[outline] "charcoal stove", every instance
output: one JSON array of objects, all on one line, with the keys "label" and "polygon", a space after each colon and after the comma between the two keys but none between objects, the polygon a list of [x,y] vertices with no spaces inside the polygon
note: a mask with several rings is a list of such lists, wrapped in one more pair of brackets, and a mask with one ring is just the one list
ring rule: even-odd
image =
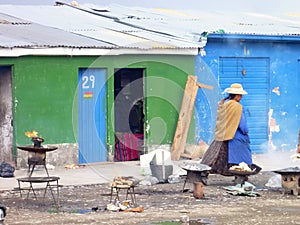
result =
[{"label": "charcoal stove", "polygon": [[235,177],[234,182],[235,186],[237,184],[244,185],[250,175],[253,175],[257,174],[261,171],[261,167],[257,166],[256,164],[252,164],[250,167],[251,171],[247,171],[231,170],[229,168],[229,173]]},{"label": "charcoal stove", "polygon": [[49,178],[49,174],[46,165],[46,152],[48,152],[53,151],[57,149],[57,147],[44,147],[40,144],[45,141],[43,140],[45,139],[38,137],[32,137],[32,141],[34,144],[30,146],[17,146],[18,149],[23,150],[28,152],[28,173],[30,178],[36,165],[43,165],[45,169],[48,176]]},{"label": "charcoal stove", "polygon": [[299,192],[299,184],[300,172],[300,168],[298,167],[290,167],[286,168],[274,171],[273,172],[280,174],[282,179],[282,192],[283,196],[286,192],[290,191],[293,195],[298,196]]},{"label": "charcoal stove", "polygon": [[246,181],[247,181],[249,176],[253,174],[253,172],[252,171],[246,172],[248,171],[241,171],[233,170],[229,170],[230,173],[235,177],[234,182],[235,186],[237,184],[244,185]]},{"label": "charcoal stove", "polygon": [[207,185],[207,180],[209,173],[209,172],[211,169],[212,168],[204,164],[196,163],[185,163],[181,168],[187,171],[186,179],[185,179],[183,187],[183,191],[185,190],[185,186],[187,182],[194,183],[198,183],[200,182],[204,184],[205,185]]}]

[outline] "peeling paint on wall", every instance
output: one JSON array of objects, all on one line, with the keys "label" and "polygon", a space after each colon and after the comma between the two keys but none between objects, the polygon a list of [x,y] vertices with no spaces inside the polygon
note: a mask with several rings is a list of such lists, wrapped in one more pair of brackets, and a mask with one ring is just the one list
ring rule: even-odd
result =
[{"label": "peeling paint on wall", "polygon": [[276,124],[276,119],[272,118],[271,118],[269,122],[270,132],[279,132],[280,130],[279,125]]},{"label": "peeling paint on wall", "polygon": [[280,94],[279,87],[274,87],[276,88],[273,88],[272,92],[279,96],[280,96]]},{"label": "peeling paint on wall", "polygon": [[277,125],[276,119],[272,117],[273,115],[273,109],[270,109],[268,115],[269,113],[269,119],[268,123],[269,127],[268,142],[268,150],[275,150],[276,148],[276,147],[273,143],[273,133],[276,132],[280,132],[280,128],[279,125]]},{"label": "peeling paint on wall", "polygon": [[248,47],[244,46],[244,55],[246,56],[250,56],[250,50],[246,48]]},{"label": "peeling paint on wall", "polygon": [[[274,132],[279,132],[280,130],[280,128],[278,124],[277,126],[276,119],[272,117],[273,113],[273,109],[270,109],[269,112],[269,129],[270,133]],[[269,135],[270,136],[272,134],[269,134]]]}]

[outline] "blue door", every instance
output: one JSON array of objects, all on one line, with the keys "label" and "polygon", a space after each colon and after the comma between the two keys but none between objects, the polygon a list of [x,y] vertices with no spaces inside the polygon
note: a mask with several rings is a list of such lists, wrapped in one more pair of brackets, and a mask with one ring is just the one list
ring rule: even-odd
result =
[{"label": "blue door", "polygon": [[268,130],[269,92],[269,58],[231,57],[220,57],[220,63],[219,80],[221,91],[228,87],[233,83],[241,83],[248,94],[242,98],[241,103],[246,113],[249,130],[249,134],[251,142],[251,148],[253,152],[260,153],[266,150],[266,146],[268,145]]},{"label": "blue door", "polygon": [[87,69],[80,69],[78,78],[78,134],[79,156],[78,155],[79,164],[83,164],[90,163],[107,161],[106,131],[106,69],[99,69],[89,68]]}]

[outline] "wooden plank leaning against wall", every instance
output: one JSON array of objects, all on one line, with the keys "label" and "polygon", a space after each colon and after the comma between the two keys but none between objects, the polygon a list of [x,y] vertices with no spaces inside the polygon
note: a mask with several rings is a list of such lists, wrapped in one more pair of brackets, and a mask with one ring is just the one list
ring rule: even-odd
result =
[{"label": "wooden plank leaning against wall", "polygon": [[213,90],[213,87],[205,84],[197,83],[197,76],[195,76],[189,75],[187,81],[185,88],[183,99],[178,119],[177,126],[175,133],[171,150],[171,156],[172,160],[178,161],[180,158],[180,156],[188,157],[190,156],[183,154],[186,143],[189,128],[195,102],[198,90],[198,88],[204,88],[208,89]]}]

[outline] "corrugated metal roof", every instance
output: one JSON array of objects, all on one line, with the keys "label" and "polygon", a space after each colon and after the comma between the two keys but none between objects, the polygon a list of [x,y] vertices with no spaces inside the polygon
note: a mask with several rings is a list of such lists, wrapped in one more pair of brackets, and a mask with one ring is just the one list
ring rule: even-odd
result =
[{"label": "corrugated metal roof", "polygon": [[132,48],[145,49],[162,48],[166,49],[187,48],[202,48],[206,43],[206,41],[193,40],[171,34],[167,32],[163,32],[158,29],[149,30],[144,27],[138,27],[131,24],[127,24],[119,20],[105,16],[92,14],[90,9],[80,10],[74,7],[64,6],[22,6],[0,5],[0,12],[4,12],[10,15],[47,26],[58,28],[67,31],[89,37],[106,42],[108,42],[121,48]]},{"label": "corrugated metal roof", "polygon": [[266,12],[260,13],[244,10],[246,11],[224,11],[208,10],[204,8],[197,10],[177,10],[154,8],[155,9],[143,8],[132,8],[116,5],[110,5],[108,8],[109,12],[98,12],[102,14],[108,14],[113,17],[117,17],[121,21],[143,27],[147,27],[147,29],[167,30],[169,33],[189,39],[200,37],[203,32],[212,33],[219,32],[239,34],[275,35],[300,35],[300,13],[295,13],[273,12],[270,10],[266,10]]},{"label": "corrugated metal roof", "polygon": [[[229,11],[205,10],[205,8],[198,10],[176,10],[155,8],[128,7],[117,5],[110,5],[104,9],[100,6],[93,6],[93,8],[88,8],[84,6],[76,7],[65,4],[58,6],[24,6],[0,5],[0,12],[26,20],[24,21],[16,18],[13,23],[7,24],[4,16],[0,17],[0,29],[6,30],[5,24],[11,30],[6,34],[0,36],[1,46],[9,46],[9,41],[12,46],[33,46],[36,44],[44,46],[87,47],[93,47],[133,49],[193,49],[205,47],[206,41],[205,34],[210,33],[256,35],[300,36],[300,14],[294,13],[272,12],[273,11],[260,13],[248,11]],[[42,28],[27,22],[28,21],[57,29]],[[71,33],[57,34],[58,28]],[[9,26],[20,24],[20,28]],[[28,34],[35,34],[30,36],[25,36],[26,32]],[[25,27],[28,31],[22,31]],[[84,37],[90,38],[84,41]],[[72,35],[71,32],[80,36]],[[60,38],[55,40],[55,36]]]},{"label": "corrugated metal roof", "polygon": [[27,47],[32,48],[39,48],[60,47],[83,48],[114,48],[117,46],[103,42],[86,37],[82,37],[78,35],[54,28],[48,27],[33,23],[13,17],[0,13],[0,47],[5,48]]}]

